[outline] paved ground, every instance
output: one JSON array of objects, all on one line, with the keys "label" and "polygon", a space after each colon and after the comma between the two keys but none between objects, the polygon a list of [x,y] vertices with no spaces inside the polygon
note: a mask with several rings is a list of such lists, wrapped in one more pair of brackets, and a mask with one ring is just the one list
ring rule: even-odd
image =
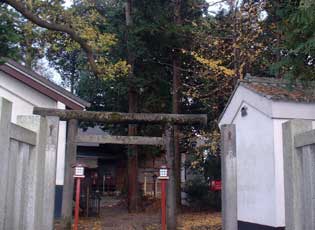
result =
[{"label": "paved ground", "polygon": [[[159,213],[148,211],[144,213],[140,213],[132,214],[128,213],[125,204],[121,200],[112,197],[108,197],[103,199],[101,204],[102,208],[101,214],[99,218],[80,218],[80,225],[79,229],[84,230],[160,230],[160,217]],[[180,215],[178,220],[180,224],[179,230],[221,230],[221,222],[220,213],[186,213]],[[55,230],[60,230],[61,228],[57,224]]]}]

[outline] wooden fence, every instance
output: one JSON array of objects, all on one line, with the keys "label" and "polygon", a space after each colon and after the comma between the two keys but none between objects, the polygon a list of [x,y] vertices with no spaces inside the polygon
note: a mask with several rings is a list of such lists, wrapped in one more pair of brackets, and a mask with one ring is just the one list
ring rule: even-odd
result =
[{"label": "wooden fence", "polygon": [[53,224],[54,205],[55,187],[56,163],[59,118],[55,117],[25,116],[19,116],[17,119],[17,124],[11,123],[12,103],[0,97],[0,195],[0,229],[9,230],[18,229],[33,230],[42,229],[53,230]]},{"label": "wooden fence", "polygon": [[315,130],[313,130],[312,121],[308,120],[293,120],[285,123],[283,126],[283,137],[284,159],[284,176],[285,198],[285,208],[286,230],[306,230],[315,229]]}]

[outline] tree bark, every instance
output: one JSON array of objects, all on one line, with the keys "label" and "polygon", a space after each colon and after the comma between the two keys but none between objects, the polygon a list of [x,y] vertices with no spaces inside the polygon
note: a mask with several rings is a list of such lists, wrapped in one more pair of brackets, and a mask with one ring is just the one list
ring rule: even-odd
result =
[{"label": "tree bark", "polygon": [[234,84],[236,85],[237,81],[237,80],[241,78],[240,73],[240,50],[238,47],[238,39],[239,35],[238,30],[238,26],[239,20],[237,16],[238,5],[239,1],[237,0],[236,1],[231,3],[231,6],[233,14],[233,39],[234,47],[233,51],[234,59],[234,71],[236,76]]},{"label": "tree bark", "polygon": [[[176,204],[177,208],[181,208],[181,156],[179,142],[179,134],[180,130],[178,126],[174,126],[174,154],[175,152],[174,158],[175,164],[174,168],[175,172],[176,190]],[[180,78],[181,73],[180,70],[180,61],[177,52],[175,52],[173,56],[173,79],[172,106],[172,113],[176,114],[180,113],[180,87],[181,83]],[[180,26],[182,24],[181,19],[181,0],[175,0],[174,3],[174,22],[176,26]]]},{"label": "tree bark", "polygon": [[[128,63],[130,67],[128,76],[129,78],[128,101],[129,108],[128,109],[129,113],[134,113],[138,111],[138,103],[137,92],[133,82],[135,77],[134,72],[134,68],[135,56],[133,50],[131,46],[130,35],[130,31],[133,27],[132,8],[132,0],[126,0],[125,14],[126,18],[127,34],[126,43],[127,41],[127,49]],[[138,178],[137,180],[138,174],[138,150],[136,145],[129,145],[128,148],[128,206],[129,212],[133,212],[138,211],[139,201],[139,193]],[[128,125],[128,135],[133,136],[137,135],[137,125]]]}]

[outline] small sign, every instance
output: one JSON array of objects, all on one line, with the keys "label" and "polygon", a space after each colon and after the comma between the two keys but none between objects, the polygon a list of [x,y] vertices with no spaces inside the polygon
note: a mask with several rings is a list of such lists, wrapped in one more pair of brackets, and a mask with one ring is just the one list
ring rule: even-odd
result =
[{"label": "small sign", "polygon": [[213,180],[212,182],[211,180],[210,189],[212,191],[221,191],[222,187],[221,180]]}]

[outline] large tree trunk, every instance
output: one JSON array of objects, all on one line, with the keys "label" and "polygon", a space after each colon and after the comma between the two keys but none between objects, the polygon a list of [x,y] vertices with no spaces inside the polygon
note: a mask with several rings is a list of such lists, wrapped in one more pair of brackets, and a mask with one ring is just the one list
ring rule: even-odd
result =
[{"label": "large tree trunk", "polygon": [[[174,176],[175,174],[176,192],[176,205],[179,209],[181,206],[181,156],[179,142],[179,133],[180,131],[178,126],[174,126],[174,156],[175,166],[174,164],[175,169]],[[172,113],[177,114],[181,113],[180,112],[180,84],[181,86],[180,79],[180,74],[181,76],[180,67],[180,62],[179,57],[175,51],[175,53],[173,57],[173,79],[172,106]],[[175,0],[174,3],[175,3],[174,8],[174,21],[177,26],[181,25],[181,0]]]},{"label": "large tree trunk", "polygon": [[[127,32],[127,41],[128,63],[130,65],[129,76],[129,91],[128,93],[129,113],[134,113],[138,111],[138,101],[136,88],[134,87],[133,78],[135,77],[134,72],[134,66],[135,56],[133,50],[130,46],[130,36],[129,32],[133,25],[132,10],[132,0],[127,0],[126,3],[125,14],[126,18]],[[138,150],[136,145],[129,145],[128,148],[128,206],[129,212],[133,212],[138,210],[139,195],[138,190],[138,182],[137,178],[138,174]],[[137,125],[128,125],[128,135],[133,136],[137,136]]]}]

